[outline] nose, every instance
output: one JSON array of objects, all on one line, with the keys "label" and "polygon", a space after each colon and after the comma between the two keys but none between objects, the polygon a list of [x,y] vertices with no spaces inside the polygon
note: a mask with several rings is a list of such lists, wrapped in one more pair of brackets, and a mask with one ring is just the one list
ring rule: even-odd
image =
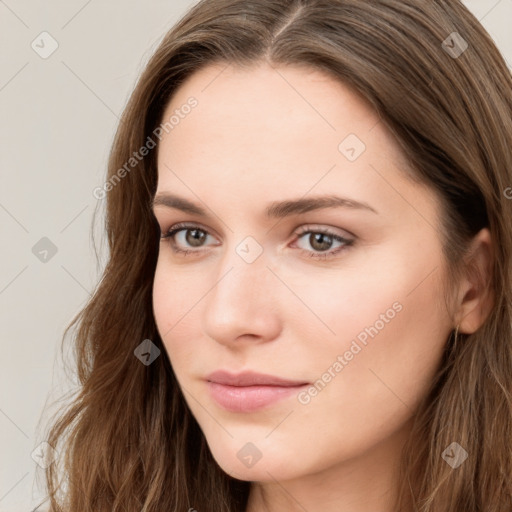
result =
[{"label": "nose", "polygon": [[282,284],[267,266],[267,260],[263,253],[257,260],[247,264],[234,250],[219,265],[211,291],[207,294],[203,307],[203,328],[206,335],[221,344],[228,346],[239,346],[244,343],[267,342],[277,338],[281,330],[280,314],[282,303],[279,298],[279,288]]}]

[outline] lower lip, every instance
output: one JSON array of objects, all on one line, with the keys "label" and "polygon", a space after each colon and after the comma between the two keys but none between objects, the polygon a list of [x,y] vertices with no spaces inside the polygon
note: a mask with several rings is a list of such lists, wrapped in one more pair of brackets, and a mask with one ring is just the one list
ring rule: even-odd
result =
[{"label": "lower lip", "polygon": [[250,386],[231,386],[207,381],[207,384],[211,395],[218,404],[225,409],[232,412],[251,412],[268,406],[280,400],[297,394],[302,389],[307,387],[307,384],[303,385],[285,387],[283,386],[260,385]]}]

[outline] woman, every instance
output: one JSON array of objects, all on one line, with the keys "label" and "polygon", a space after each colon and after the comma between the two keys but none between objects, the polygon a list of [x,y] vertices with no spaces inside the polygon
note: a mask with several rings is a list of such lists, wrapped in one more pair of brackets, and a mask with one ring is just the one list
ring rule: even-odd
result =
[{"label": "woman", "polygon": [[124,112],[111,153],[106,184],[94,194],[106,198],[110,258],[95,295],[75,320],[78,373],[82,387],[72,406],[52,425],[47,442],[66,456],[46,470],[52,511],[340,511],[503,512],[512,509],[512,320],[511,315],[512,187],[512,78],[503,59],[480,24],[459,1],[381,0],[362,2],[354,0],[201,0],[165,37],[143,73]]}]

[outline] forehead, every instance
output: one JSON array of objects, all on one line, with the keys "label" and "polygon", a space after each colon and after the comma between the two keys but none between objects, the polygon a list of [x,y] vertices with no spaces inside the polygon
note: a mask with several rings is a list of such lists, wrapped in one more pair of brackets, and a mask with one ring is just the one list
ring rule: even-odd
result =
[{"label": "forehead", "polygon": [[[309,193],[316,194],[339,192],[374,204],[377,210],[391,212],[392,203],[403,202],[398,196],[418,193],[418,186],[405,178],[407,165],[398,143],[368,101],[350,87],[319,70],[305,67],[273,67],[263,64],[248,68],[218,63],[206,67],[191,75],[178,89],[165,109],[163,122],[180,113],[179,120],[161,140],[158,154],[159,190],[182,190],[189,198],[210,196],[213,187],[234,205],[242,207],[252,200],[259,201],[264,197],[266,202],[288,196],[299,197]],[[181,109],[194,97],[198,104],[192,109]],[[402,214],[395,208],[395,215]]]},{"label": "forehead", "polygon": [[[182,150],[186,151],[189,162],[196,156],[205,156],[212,149],[225,156],[231,146],[243,147],[247,151],[246,158],[261,158],[264,163],[267,156],[301,160],[322,153],[332,162],[340,158],[340,145],[344,140],[357,141],[380,152],[383,157],[394,160],[403,167],[405,163],[395,140],[385,128],[378,114],[359,93],[321,71],[303,66],[272,67],[266,64],[258,64],[246,69],[223,63],[215,63],[207,66],[192,74],[176,91],[164,112],[162,122],[174,118],[171,132],[164,135],[162,154],[166,154],[165,148],[171,148],[177,158]],[[197,107],[183,109],[192,97],[197,101]],[[190,113],[178,117],[182,109]]]},{"label": "forehead", "polygon": [[[303,66],[272,67],[266,64],[259,64],[245,69],[229,64],[215,63],[201,69],[190,76],[175,92],[164,113],[164,119],[168,119],[193,96],[198,99],[198,106],[194,109],[195,117],[201,117],[201,128],[211,128],[225,135],[228,131],[231,136],[240,138],[247,134],[263,136],[267,133],[277,132],[282,136],[288,131],[297,134],[313,128],[312,136],[324,133],[339,136],[347,129],[363,134],[375,125],[379,117],[372,107],[359,93],[321,71]],[[229,131],[234,125],[238,127],[237,131]],[[214,124],[203,124],[212,120]],[[242,126],[240,120],[246,121]],[[193,120],[185,124],[193,124]]]}]

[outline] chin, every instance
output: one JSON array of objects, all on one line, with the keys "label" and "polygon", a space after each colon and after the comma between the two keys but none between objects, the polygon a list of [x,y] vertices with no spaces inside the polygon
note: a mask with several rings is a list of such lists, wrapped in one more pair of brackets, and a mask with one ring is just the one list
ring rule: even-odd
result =
[{"label": "chin", "polygon": [[297,464],[304,461],[297,455],[298,451],[287,453],[279,450],[270,440],[250,442],[241,442],[231,438],[231,442],[224,445],[209,445],[213,457],[221,469],[230,476],[239,480],[264,482],[268,481],[292,479],[300,475],[301,471]]}]

